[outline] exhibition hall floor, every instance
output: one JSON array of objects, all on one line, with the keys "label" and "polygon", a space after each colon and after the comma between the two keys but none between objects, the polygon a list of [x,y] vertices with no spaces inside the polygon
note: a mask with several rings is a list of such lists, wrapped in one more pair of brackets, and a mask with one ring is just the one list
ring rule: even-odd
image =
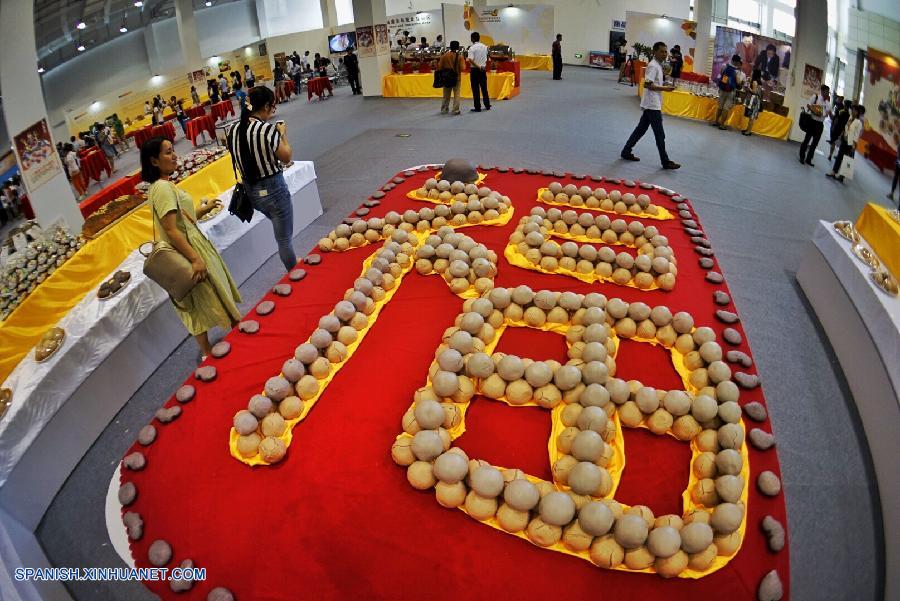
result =
[{"label": "exhibition hall floor", "polygon": [[[772,417],[784,481],[791,546],[791,589],[795,599],[830,599],[878,599],[883,579],[881,528],[876,488],[859,419],[837,363],[793,277],[817,220],[855,219],[866,201],[884,202],[888,182],[866,165],[860,166],[857,180],[842,186],[824,177],[826,157],[817,154],[815,169],[797,163],[797,145],[716,130],[696,122],[666,118],[669,154],[684,167],[678,172],[661,172],[650,134],[634,149],[643,162],[630,164],[617,159],[621,146],[640,116],[634,88],[616,85],[614,74],[567,67],[562,82],[553,82],[547,73],[523,73],[523,92],[516,100],[495,102],[491,111],[454,117],[438,115],[438,101],[406,99],[363,100],[343,88],[325,102],[298,100],[279,106],[278,117],[287,120],[296,159],[315,161],[325,214],[293,241],[301,256],[392,174],[405,167],[465,156],[475,162],[578,171],[639,179],[671,188],[690,198],[717,255],[752,346]],[[198,363],[195,343],[187,339],[129,402],[77,467],[49,510],[37,534],[52,564],[60,566],[121,566],[107,536],[104,512],[106,492],[118,462],[141,428]],[[72,583],[69,589],[76,599],[153,599],[140,584]],[[245,312],[284,274],[279,260],[273,256],[242,288]],[[309,582],[310,596],[315,596],[315,582]]]}]

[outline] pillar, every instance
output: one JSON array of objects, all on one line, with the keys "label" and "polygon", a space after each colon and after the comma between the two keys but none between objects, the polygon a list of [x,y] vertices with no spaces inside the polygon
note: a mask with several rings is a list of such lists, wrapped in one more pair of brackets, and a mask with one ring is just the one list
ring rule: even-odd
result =
[{"label": "pillar", "polygon": [[709,74],[707,68],[709,61],[709,51],[710,41],[712,37],[712,22],[713,0],[695,0],[694,8],[696,24],[695,35],[694,72]]},{"label": "pillar", "polygon": [[176,20],[184,63],[187,71],[190,72],[203,66],[203,58],[201,52],[197,33],[196,22],[192,0],[175,0],[175,6]]},{"label": "pillar", "polygon": [[789,81],[785,91],[785,104],[789,109],[789,115],[793,122],[789,138],[800,142],[804,136],[798,125],[800,109],[807,101],[802,92],[804,71],[807,64],[823,70],[823,83],[826,66],[826,52],[828,27],[827,20],[827,0],[804,0],[796,5],[796,29],[792,49]]},{"label": "pillar", "polygon": [[[3,111],[6,125],[11,141],[20,132],[43,120],[47,121],[48,133],[51,128],[42,91],[34,34],[34,3],[29,1],[5,1],[0,4],[0,86],[3,92]],[[31,187],[23,176],[31,205],[41,226],[48,227],[58,220],[63,220],[74,233],[80,232],[83,220],[73,192],[62,168],[61,158],[55,148],[56,141],[51,137],[51,155],[47,164],[48,172],[39,184]]]},{"label": "pillar", "polygon": [[[380,49],[376,44],[374,56],[365,56],[358,50],[361,83],[364,97],[378,97],[382,95],[382,78],[391,72],[390,48]],[[358,37],[360,28],[381,25],[385,27],[387,22],[385,0],[353,0],[353,7],[354,19]]]}]

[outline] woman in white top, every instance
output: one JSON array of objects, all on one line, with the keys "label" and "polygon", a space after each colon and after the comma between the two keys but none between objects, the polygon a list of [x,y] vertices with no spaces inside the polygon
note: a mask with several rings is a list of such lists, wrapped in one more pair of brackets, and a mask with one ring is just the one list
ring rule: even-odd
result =
[{"label": "woman in white top", "polygon": [[67,143],[64,147],[65,157],[65,161],[71,182],[75,188],[78,194],[79,200],[85,195],[86,187],[80,168],[80,162],[72,144]]},{"label": "woman in white top", "polygon": [[837,175],[840,171],[843,160],[845,156],[855,157],[855,149],[863,130],[863,116],[865,113],[865,107],[861,105],[856,105],[851,108],[851,117],[842,134],[840,148],[831,171],[825,175],[840,182],[844,182],[844,176]]}]

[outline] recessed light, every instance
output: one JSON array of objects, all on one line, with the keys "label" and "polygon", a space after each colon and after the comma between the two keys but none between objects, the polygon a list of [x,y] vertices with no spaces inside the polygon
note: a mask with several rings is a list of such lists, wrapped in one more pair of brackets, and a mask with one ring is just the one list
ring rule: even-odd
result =
[{"label": "recessed light", "polygon": [[77,49],[79,52],[83,52],[85,50],[85,46],[81,45],[80,44],[77,48]]},{"label": "recessed light", "polygon": [[80,30],[84,30],[86,28],[86,24],[82,21],[81,21],[77,23],[76,28],[76,29]]}]

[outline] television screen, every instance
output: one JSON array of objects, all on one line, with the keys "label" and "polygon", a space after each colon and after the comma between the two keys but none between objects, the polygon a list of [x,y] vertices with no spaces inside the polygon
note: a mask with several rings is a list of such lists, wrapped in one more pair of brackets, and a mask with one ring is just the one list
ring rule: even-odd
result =
[{"label": "television screen", "polygon": [[329,36],[328,41],[330,52],[335,53],[339,53],[346,52],[351,47],[356,47],[356,36],[355,32],[348,32]]}]

